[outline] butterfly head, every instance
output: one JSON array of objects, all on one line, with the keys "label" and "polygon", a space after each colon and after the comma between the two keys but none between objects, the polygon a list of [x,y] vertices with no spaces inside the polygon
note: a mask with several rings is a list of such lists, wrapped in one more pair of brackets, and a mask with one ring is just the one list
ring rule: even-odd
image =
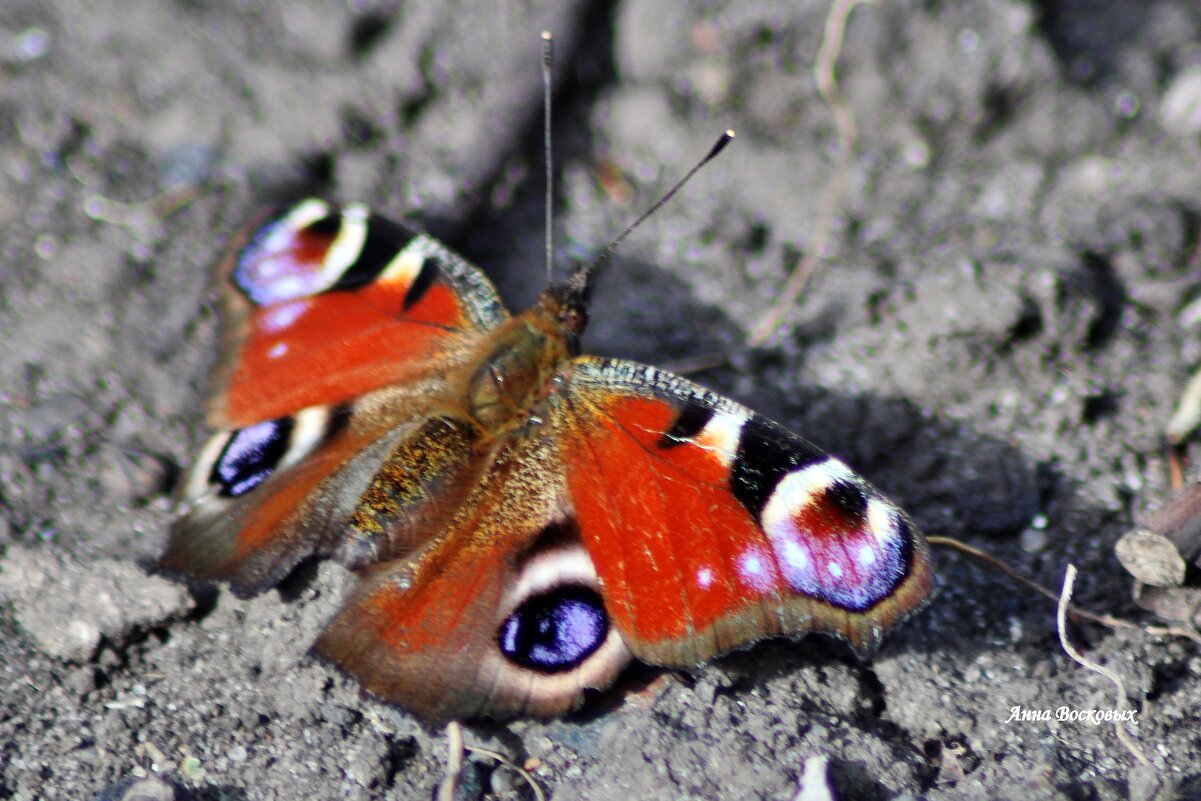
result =
[{"label": "butterfly head", "polygon": [[588,324],[587,303],[588,297],[587,272],[578,270],[567,282],[553,286],[543,294],[541,305],[556,318],[561,329],[574,341],[582,334]]}]

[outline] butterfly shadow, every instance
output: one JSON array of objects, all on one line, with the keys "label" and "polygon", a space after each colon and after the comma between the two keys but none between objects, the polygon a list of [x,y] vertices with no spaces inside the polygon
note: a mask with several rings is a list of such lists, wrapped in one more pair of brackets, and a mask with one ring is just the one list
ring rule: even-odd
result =
[{"label": "butterfly shadow", "polygon": [[245,788],[229,785],[218,785],[203,785],[190,790],[181,797],[187,801],[247,801],[250,797]]}]

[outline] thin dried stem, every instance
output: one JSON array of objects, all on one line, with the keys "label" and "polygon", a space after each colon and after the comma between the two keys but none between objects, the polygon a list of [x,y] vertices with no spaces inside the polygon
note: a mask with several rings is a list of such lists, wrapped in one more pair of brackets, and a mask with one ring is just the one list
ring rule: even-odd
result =
[{"label": "thin dried stem", "polygon": [[461,722],[453,721],[447,725],[448,757],[446,775],[440,784],[437,795],[437,801],[455,801],[455,796],[458,789],[465,764],[465,754],[469,752],[487,756],[499,764],[517,772],[530,787],[537,801],[545,801],[545,794],[530,772],[510,760],[498,752],[483,747],[465,744]]},{"label": "thin dried stem", "polygon": [[[1067,655],[1086,669],[1107,679],[1115,686],[1115,704],[1117,711],[1124,712],[1130,708],[1122,678],[1116,673],[1101,665],[1090,660],[1070,642],[1066,629],[1067,614],[1077,572],[1073,564],[1068,564],[1061,592],[1058,599],[1057,614],[1057,629],[1061,646]],[[1155,773],[1160,788],[1164,787],[1164,777],[1156,766],[1149,760],[1139,744],[1131,737],[1119,717],[1113,721],[1115,734],[1122,745],[1138,762]]]},{"label": "thin dried stem", "polygon": [[[927,538],[930,544],[953,548],[974,558],[998,570],[1018,582],[1054,601],[1058,601],[1061,594],[1021,574],[1000,559],[954,538],[941,536],[931,536]],[[1077,608],[1073,608],[1068,611],[1074,618],[1088,620],[1112,628],[1142,628],[1136,624],[1106,615],[1091,612]]]},{"label": "thin dried stem", "polygon": [[[1039,593],[1053,601],[1059,601],[1060,594],[1023,575],[998,558],[954,538],[936,535],[926,538],[930,544],[955,549],[1001,572],[1021,584]],[[1179,636],[1201,643],[1201,634],[1190,629],[1175,627],[1143,626],[1136,623],[1112,616],[1073,607],[1067,611],[1075,619],[1091,621],[1112,629],[1124,628],[1143,631],[1156,636]]]},{"label": "thin dried stem", "polygon": [[780,297],[750,334],[749,341],[753,347],[761,346],[774,334],[803,291],[811,275],[821,260],[830,240],[836,215],[846,189],[858,137],[854,112],[843,96],[838,86],[835,69],[843,45],[848,19],[855,6],[871,0],[835,0],[827,16],[822,41],[814,68],[815,79],[820,94],[830,107],[835,119],[838,135],[838,154],[833,175],[823,192],[818,217],[809,247],[789,278]]},{"label": "thin dried stem", "polygon": [[467,745],[466,750],[489,757],[499,764],[516,772],[524,779],[531,789],[537,801],[546,801],[546,797],[542,789],[529,771],[513,762],[498,752],[483,747]]},{"label": "thin dried stem", "polygon": [[457,721],[453,721],[447,724],[446,730],[448,745],[448,755],[446,775],[439,786],[437,801],[455,801],[455,797],[460,781],[465,761],[465,749],[463,737],[462,725]]}]

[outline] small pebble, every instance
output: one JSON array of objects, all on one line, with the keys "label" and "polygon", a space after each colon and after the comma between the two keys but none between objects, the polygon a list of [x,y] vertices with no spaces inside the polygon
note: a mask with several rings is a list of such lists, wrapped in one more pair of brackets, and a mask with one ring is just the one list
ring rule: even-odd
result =
[{"label": "small pebble", "polygon": [[196,756],[187,756],[182,761],[180,765],[181,772],[186,779],[197,780],[203,776],[204,771],[200,761]]},{"label": "small pebble", "polygon": [[1123,119],[1132,119],[1137,116],[1141,109],[1141,99],[1138,94],[1127,90],[1122,90],[1116,95],[1113,102],[1113,107],[1116,114]]},{"label": "small pebble", "polygon": [[1160,124],[1169,133],[1181,136],[1189,136],[1201,133],[1201,67],[1192,67],[1183,71],[1176,76],[1164,94],[1160,109]]},{"label": "small pebble", "polygon": [[12,49],[12,56],[15,61],[21,63],[29,63],[40,59],[49,53],[52,42],[52,38],[49,32],[42,28],[34,26],[26,29],[16,36]]},{"label": "small pebble", "polygon": [[152,777],[143,779],[125,780],[104,791],[98,796],[97,801],[175,801],[177,794],[173,785],[161,779]]},{"label": "small pebble", "polygon": [[1027,553],[1035,554],[1044,551],[1048,544],[1048,537],[1047,532],[1043,529],[1033,527],[1029,527],[1022,531],[1020,538],[1020,543],[1023,550]]}]

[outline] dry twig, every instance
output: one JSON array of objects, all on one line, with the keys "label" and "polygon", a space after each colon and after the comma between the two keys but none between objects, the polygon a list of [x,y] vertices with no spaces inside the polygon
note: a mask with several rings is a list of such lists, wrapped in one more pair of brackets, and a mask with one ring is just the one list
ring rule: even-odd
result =
[{"label": "dry twig", "polygon": [[[1129,709],[1125,688],[1120,676],[1107,668],[1090,660],[1070,642],[1066,630],[1066,620],[1077,571],[1073,564],[1067,564],[1062,591],[1059,596],[1057,610],[1057,629],[1061,646],[1068,656],[1085,668],[1106,678],[1115,686],[1116,711],[1123,712]],[[1155,773],[1160,788],[1164,787],[1164,777],[1156,766],[1149,760],[1139,744],[1133,739],[1123,725],[1120,717],[1113,721],[1115,733],[1118,739],[1135,760]]]},{"label": "dry twig", "polygon": [[[957,550],[1001,572],[1012,579],[1054,601],[1059,601],[1060,594],[1023,575],[998,558],[954,538],[935,535],[926,538],[931,545],[947,547]],[[1074,607],[1067,610],[1067,614],[1076,619],[1091,621],[1112,629],[1121,628],[1139,630],[1155,636],[1176,636],[1186,638],[1201,643],[1201,633],[1189,628],[1168,626],[1144,626],[1127,620]]]},{"label": "dry twig", "polygon": [[446,775],[438,788],[437,801],[454,801],[465,764],[465,753],[469,752],[487,756],[499,764],[517,772],[530,786],[536,801],[545,801],[545,794],[530,772],[510,760],[498,752],[481,747],[465,744],[461,722],[453,721],[447,725],[448,757]]},{"label": "dry twig", "polygon": [[814,73],[819,93],[832,109],[838,132],[838,154],[833,175],[824,190],[812,239],[801,261],[795,268],[778,300],[751,332],[748,343],[753,347],[761,346],[772,336],[803,291],[812,273],[822,258],[832,234],[836,214],[846,188],[858,137],[854,113],[838,87],[835,69],[843,44],[848,19],[855,6],[871,0],[835,0],[827,16],[822,41],[814,68]]}]

